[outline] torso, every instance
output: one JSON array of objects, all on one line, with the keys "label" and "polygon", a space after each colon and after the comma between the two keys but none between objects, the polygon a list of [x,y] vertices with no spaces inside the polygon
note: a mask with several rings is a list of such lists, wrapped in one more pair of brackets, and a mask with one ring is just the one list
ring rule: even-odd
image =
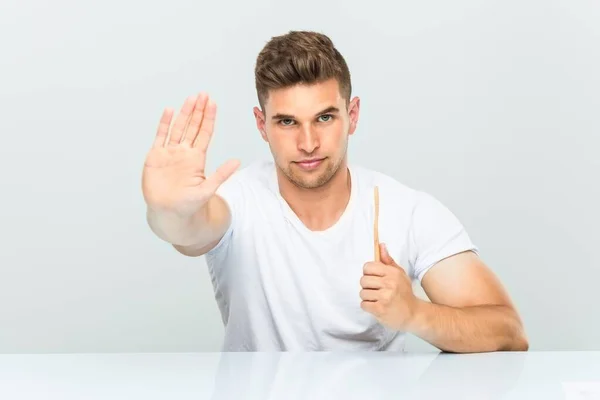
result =
[{"label": "torso", "polygon": [[207,255],[207,262],[225,327],[224,350],[403,350],[404,333],[391,331],[382,325],[370,314],[360,308],[360,282],[364,264],[374,258],[373,235],[374,210],[373,203],[373,187],[378,184],[380,193],[380,240],[387,244],[392,257],[411,274],[411,255],[408,231],[415,192],[380,173],[351,166],[352,192],[347,208],[336,224],[325,231],[314,232],[305,227],[281,197],[277,189],[274,165],[266,162],[248,167],[238,189],[232,228],[218,246]]}]

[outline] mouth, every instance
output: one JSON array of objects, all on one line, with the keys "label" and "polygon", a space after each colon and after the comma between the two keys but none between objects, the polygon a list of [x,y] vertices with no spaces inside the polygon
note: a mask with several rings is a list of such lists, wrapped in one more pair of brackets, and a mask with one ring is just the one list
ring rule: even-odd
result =
[{"label": "mouth", "polygon": [[325,159],[326,158],[321,158],[319,159],[308,159],[295,162],[298,166],[304,170],[312,170],[317,168]]}]

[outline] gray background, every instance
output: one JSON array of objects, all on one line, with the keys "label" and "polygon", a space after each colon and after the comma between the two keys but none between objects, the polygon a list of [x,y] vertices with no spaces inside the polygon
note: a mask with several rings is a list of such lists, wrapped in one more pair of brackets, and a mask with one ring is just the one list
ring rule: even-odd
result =
[{"label": "gray background", "polygon": [[[167,106],[179,108],[186,96],[205,89],[216,99],[219,109],[216,134],[209,155],[209,170],[233,156],[244,163],[271,156],[254,125],[252,107],[257,104],[252,73],[256,56],[269,38],[294,29],[318,30],[329,35],[348,61],[362,109],[358,130],[350,144],[350,160],[387,173],[408,185],[435,195],[460,217],[485,258],[505,283],[523,315],[533,350],[600,349],[598,241],[600,192],[598,188],[600,83],[600,4],[596,1],[397,1],[282,2],[278,1],[233,2],[174,0],[167,2],[109,0],[102,2],[4,0],[0,6],[0,112],[2,116],[0,238],[0,352],[86,352],[219,350],[223,330],[203,258],[186,258],[152,235],[146,224],[140,181],[144,157],[151,144],[162,109]],[[433,350],[427,344],[411,336],[408,350]]]}]

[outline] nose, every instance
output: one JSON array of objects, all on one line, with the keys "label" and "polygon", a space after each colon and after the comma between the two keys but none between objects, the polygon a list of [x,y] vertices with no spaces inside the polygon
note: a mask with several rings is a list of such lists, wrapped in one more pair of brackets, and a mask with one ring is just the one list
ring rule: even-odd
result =
[{"label": "nose", "polygon": [[319,146],[319,141],[318,134],[314,130],[309,127],[304,127],[300,132],[298,138],[298,149],[306,153],[310,154],[314,152]]}]

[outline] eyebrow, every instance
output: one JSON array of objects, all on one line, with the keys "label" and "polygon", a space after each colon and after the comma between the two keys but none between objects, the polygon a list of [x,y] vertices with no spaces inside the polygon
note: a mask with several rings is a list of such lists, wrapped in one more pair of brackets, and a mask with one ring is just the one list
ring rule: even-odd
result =
[{"label": "eyebrow", "polygon": [[[315,116],[317,116],[328,113],[339,113],[340,110],[336,107],[335,106],[331,106],[315,114]],[[273,116],[272,117],[273,120],[290,119],[295,119],[294,115],[278,113]]]}]

